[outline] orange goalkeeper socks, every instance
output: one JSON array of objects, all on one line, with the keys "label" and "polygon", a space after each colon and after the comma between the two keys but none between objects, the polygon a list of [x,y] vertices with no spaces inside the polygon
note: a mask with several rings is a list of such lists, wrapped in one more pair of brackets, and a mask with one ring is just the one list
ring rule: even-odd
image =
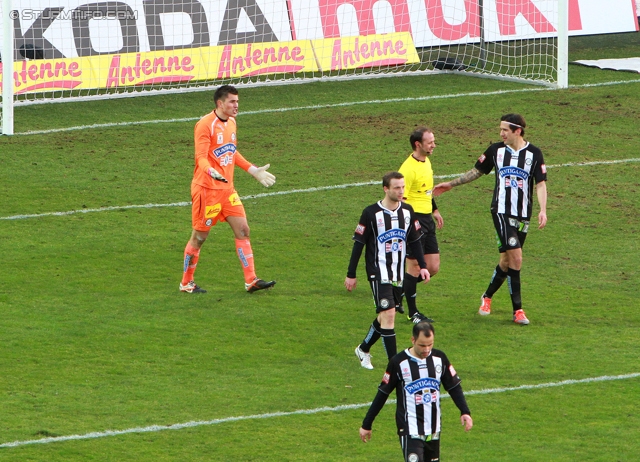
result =
[{"label": "orange goalkeeper socks", "polygon": [[253,254],[251,246],[249,239],[235,239],[237,254],[242,266],[246,283],[251,283],[256,277],[254,265],[254,261]]},{"label": "orange goalkeeper socks", "polygon": [[184,262],[182,284],[185,285],[194,279],[194,275],[199,257],[200,251],[201,250],[194,247],[189,243],[187,243],[184,253]]}]

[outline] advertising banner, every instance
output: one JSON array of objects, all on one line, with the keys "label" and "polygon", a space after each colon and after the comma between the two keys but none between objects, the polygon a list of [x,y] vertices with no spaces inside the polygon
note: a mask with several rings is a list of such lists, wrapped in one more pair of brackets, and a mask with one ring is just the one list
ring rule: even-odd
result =
[{"label": "advertising banner", "polygon": [[[75,0],[13,0],[13,11],[1,13],[9,16],[15,34],[14,69],[14,88],[18,94],[45,90],[101,88],[254,76],[264,74],[328,71],[414,63],[418,62],[416,47],[478,42],[484,32],[484,41],[495,41],[554,36],[557,29],[557,0],[484,0],[482,13],[477,0],[129,0],[107,1]],[[621,32],[638,30],[634,0],[569,0],[569,31],[571,35]]]},{"label": "advertising banner", "polygon": [[317,40],[306,40],[286,42],[256,43],[180,49],[71,58],[22,60],[14,63],[14,93],[19,94],[45,91],[95,89],[160,84],[178,84],[192,81],[237,78],[268,74],[328,71],[417,63],[419,59],[410,34],[406,33],[390,34]]}]

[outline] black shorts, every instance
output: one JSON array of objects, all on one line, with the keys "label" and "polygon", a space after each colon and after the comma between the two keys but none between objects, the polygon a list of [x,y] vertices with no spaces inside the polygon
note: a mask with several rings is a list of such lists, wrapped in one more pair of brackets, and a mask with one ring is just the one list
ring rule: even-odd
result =
[{"label": "black shorts", "polygon": [[[425,214],[415,213],[416,217],[420,224],[423,235],[420,240],[424,255],[433,254],[439,254],[439,249],[436,234],[436,224],[431,214]],[[411,247],[407,246],[406,258],[418,259],[415,255],[412,255]]]},{"label": "black shorts", "polygon": [[403,289],[400,282],[400,286],[396,284],[380,283],[373,275],[370,279],[370,283],[374,301],[376,308],[376,313],[388,310],[392,308],[396,308],[402,301]]},{"label": "black shorts", "polygon": [[496,231],[496,235],[499,252],[503,253],[508,250],[511,250],[523,247],[527,234],[530,222],[516,219],[503,214],[492,213],[493,220]]},{"label": "black shorts", "polygon": [[399,436],[400,444],[402,449],[405,462],[438,462],[440,454],[440,440],[423,441],[422,439],[412,438],[409,436]]}]

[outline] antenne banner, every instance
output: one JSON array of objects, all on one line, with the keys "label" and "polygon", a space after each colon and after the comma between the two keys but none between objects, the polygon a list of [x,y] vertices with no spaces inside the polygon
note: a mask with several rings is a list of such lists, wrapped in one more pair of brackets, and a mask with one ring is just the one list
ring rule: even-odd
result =
[{"label": "antenne banner", "polygon": [[[239,77],[282,72],[312,72],[372,66],[417,63],[416,47],[479,42],[481,33],[478,0],[126,0],[89,2],[85,0],[13,0],[14,11],[1,13],[12,18],[15,40],[14,86],[17,93],[56,89],[111,88],[115,86]],[[485,31],[484,41],[496,41],[535,36],[555,36],[557,24],[556,0],[484,0],[483,18],[498,23],[498,29]],[[634,0],[569,0],[569,29],[571,35],[608,33],[638,30]]]}]

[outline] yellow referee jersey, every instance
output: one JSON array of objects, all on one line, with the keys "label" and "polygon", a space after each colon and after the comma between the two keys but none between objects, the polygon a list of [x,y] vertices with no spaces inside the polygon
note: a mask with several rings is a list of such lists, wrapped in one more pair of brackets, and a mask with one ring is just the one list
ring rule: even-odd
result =
[{"label": "yellow referee jersey", "polygon": [[416,213],[427,214],[432,213],[432,191],[434,184],[431,163],[428,157],[423,161],[419,161],[410,155],[402,165],[398,171],[404,175],[405,181],[405,190],[404,195],[407,203],[411,205]]}]

